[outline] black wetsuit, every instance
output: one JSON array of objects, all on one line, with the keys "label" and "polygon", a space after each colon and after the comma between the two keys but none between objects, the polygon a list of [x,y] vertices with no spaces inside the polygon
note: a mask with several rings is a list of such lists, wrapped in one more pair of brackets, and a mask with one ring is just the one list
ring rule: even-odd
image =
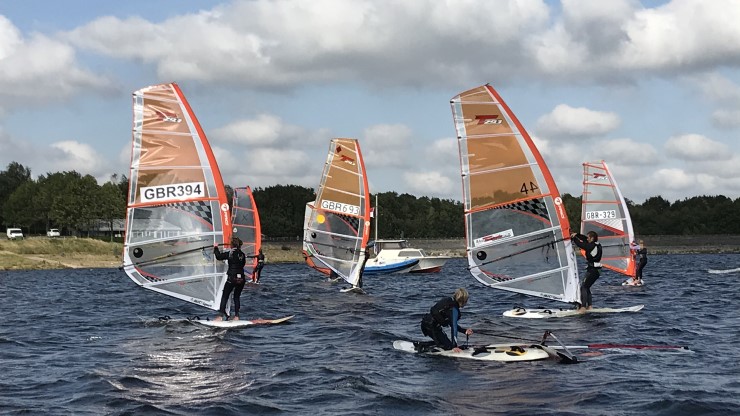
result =
[{"label": "black wetsuit", "polygon": [[240,302],[240,296],[246,282],[244,271],[244,267],[246,263],[246,256],[240,248],[235,248],[228,252],[220,252],[218,247],[214,247],[214,254],[217,260],[228,260],[227,280],[224,286],[219,310],[227,319],[229,315],[225,309],[232,290],[234,291],[234,298],[235,316],[239,318]]},{"label": "black wetsuit", "polygon": [[261,275],[261,271],[264,266],[265,261],[265,257],[263,253],[260,253],[255,256],[251,256],[249,257],[256,258],[257,258],[257,264],[253,272],[252,276],[252,280],[255,282],[259,283],[259,282]]},{"label": "black wetsuit", "polygon": [[[460,326],[458,322],[461,316],[461,312],[457,303],[452,297],[447,297],[438,301],[435,305],[430,308],[430,312],[424,315],[421,321],[421,329],[423,334],[433,339],[435,345],[446,350],[450,350],[457,346],[457,332],[467,332],[465,327]],[[442,328],[447,326],[451,327],[450,338],[447,337]]]},{"label": "black wetsuit", "polygon": [[581,234],[577,234],[572,239],[574,244],[585,251],[585,254],[587,263],[586,274],[581,286],[581,307],[590,307],[592,304],[592,296],[590,288],[600,276],[600,270],[602,266],[600,262],[602,257],[602,248],[600,243],[596,242],[588,242],[587,237]]},{"label": "black wetsuit", "polygon": [[647,263],[647,250],[645,247],[641,247],[637,252],[637,253],[640,257],[638,265],[636,271],[636,278],[641,280],[642,278],[642,273],[643,269]]}]

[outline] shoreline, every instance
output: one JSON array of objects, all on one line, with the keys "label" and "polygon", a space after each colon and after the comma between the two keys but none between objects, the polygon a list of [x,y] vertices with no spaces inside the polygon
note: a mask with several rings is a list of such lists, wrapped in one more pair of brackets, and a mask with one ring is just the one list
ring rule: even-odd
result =
[{"label": "shoreline", "polygon": [[[17,241],[0,240],[0,271],[97,268],[118,268],[122,263],[121,257],[122,243],[112,243],[89,239],[75,238],[48,239],[40,237]],[[650,255],[715,254],[740,254],[740,235],[712,235],[710,236],[642,236]],[[409,246],[422,249],[429,255],[448,256],[458,258],[465,258],[465,242],[463,238],[455,239],[409,239]],[[301,248],[301,241],[296,240],[288,241],[270,241],[262,243],[267,263],[300,263],[304,261]]]}]

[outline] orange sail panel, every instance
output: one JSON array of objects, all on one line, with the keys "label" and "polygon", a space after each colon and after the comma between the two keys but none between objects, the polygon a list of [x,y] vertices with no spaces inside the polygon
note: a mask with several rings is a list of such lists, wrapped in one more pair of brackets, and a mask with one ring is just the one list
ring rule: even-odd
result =
[{"label": "orange sail panel", "polygon": [[[250,187],[240,187],[234,189],[232,204],[232,234],[240,238],[243,243],[242,250],[247,256],[257,255],[261,247],[261,227],[259,213]],[[248,257],[244,272],[249,275],[253,272],[257,264],[257,258],[249,259]]]},{"label": "orange sail panel", "polygon": [[370,219],[369,192],[364,163],[358,141],[354,139],[338,138],[331,141],[327,158],[317,193],[316,201],[307,223],[305,237],[306,251],[323,265],[332,270],[352,285],[357,285],[359,280],[366,255],[365,249],[369,238]]},{"label": "orange sail panel", "polygon": [[635,238],[631,219],[627,205],[614,177],[604,160],[601,161],[583,164],[583,185],[581,227],[581,233],[585,235],[590,231],[595,231],[598,235],[603,251],[601,263],[605,268],[630,276],[634,276],[636,271],[634,254],[630,249],[630,244]]},{"label": "orange sail panel", "polygon": [[215,310],[219,307],[221,292],[225,279],[225,263],[214,258],[213,246],[230,240],[231,230],[230,210],[221,176],[212,151],[205,135],[183,94],[175,83],[145,87],[133,93],[133,125],[132,150],[124,248],[124,270],[131,279],[142,287]]},{"label": "orange sail panel", "polygon": [[499,289],[571,303],[579,301],[578,278],[575,255],[569,237],[570,231],[564,205],[551,174],[530,136],[496,91],[488,84],[461,93],[450,101],[457,133],[463,182],[467,251],[471,274],[483,284]]}]

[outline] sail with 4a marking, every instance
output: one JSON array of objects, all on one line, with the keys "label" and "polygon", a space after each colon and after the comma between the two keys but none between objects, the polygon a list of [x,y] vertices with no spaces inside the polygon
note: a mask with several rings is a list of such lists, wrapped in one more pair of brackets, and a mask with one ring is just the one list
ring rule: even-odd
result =
[{"label": "sail with 4a marking", "polygon": [[602,161],[583,164],[583,190],[582,201],[581,234],[585,234],[594,230],[598,235],[603,251],[601,263],[603,267],[630,276],[634,276],[636,271],[635,260],[630,250],[630,244],[635,238],[630,214],[624,198],[612,173],[606,163]]},{"label": "sail with 4a marking", "polygon": [[369,237],[370,219],[369,192],[364,163],[358,141],[354,139],[340,138],[332,140],[318,190],[317,197],[306,226],[305,240],[307,252],[312,254],[314,258],[354,286],[358,284],[366,254],[365,250]]},{"label": "sail with 4a marking", "polygon": [[330,275],[331,271],[329,268],[323,266],[323,264],[314,259],[315,253],[311,252],[312,248],[308,243],[308,234],[309,236],[308,224],[311,218],[311,215],[314,209],[315,201],[306,202],[304,221],[304,233],[302,254],[308,266],[326,275]]},{"label": "sail with 4a marking", "polygon": [[[243,242],[242,251],[248,256],[252,256],[257,254],[261,247],[261,227],[259,213],[250,187],[240,187],[234,189],[232,204],[232,234],[238,237]],[[248,258],[245,267],[245,273],[250,276],[257,264],[257,258],[252,259]]]},{"label": "sail with 4a marking", "polygon": [[219,307],[222,288],[226,279],[224,262],[216,260],[213,254],[213,246],[230,240],[231,232],[230,210],[221,176],[207,138],[179,87],[173,83],[143,88],[133,93],[133,132],[130,177],[123,256],[125,273],[135,282],[142,287],[215,310]]},{"label": "sail with 4a marking", "polygon": [[457,133],[463,181],[467,252],[470,272],[479,282],[494,288],[570,303],[578,302],[580,297],[575,254],[569,238],[569,224],[563,202],[550,172],[528,133],[491,85],[484,85],[461,93],[450,101]]}]

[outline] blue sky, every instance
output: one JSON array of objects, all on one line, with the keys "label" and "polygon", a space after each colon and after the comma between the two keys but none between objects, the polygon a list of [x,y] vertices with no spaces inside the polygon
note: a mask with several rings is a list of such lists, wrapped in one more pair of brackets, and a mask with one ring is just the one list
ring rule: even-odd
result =
[{"label": "blue sky", "polygon": [[372,192],[393,191],[461,200],[459,161],[449,99],[461,92],[490,81],[536,141],[562,192],[581,195],[582,161],[607,160],[627,198],[640,202],[658,194],[672,201],[703,194],[740,198],[740,3],[732,0],[600,1],[481,0],[451,1],[429,0],[393,1],[389,0],[137,1],[116,2],[0,0],[0,167],[14,160],[31,168],[34,175],[73,169],[104,181],[114,173],[128,174],[131,124],[131,92],[150,84],[178,82],[208,135],[226,182],[232,186],[294,184],[316,187],[331,137],[360,138]]}]

